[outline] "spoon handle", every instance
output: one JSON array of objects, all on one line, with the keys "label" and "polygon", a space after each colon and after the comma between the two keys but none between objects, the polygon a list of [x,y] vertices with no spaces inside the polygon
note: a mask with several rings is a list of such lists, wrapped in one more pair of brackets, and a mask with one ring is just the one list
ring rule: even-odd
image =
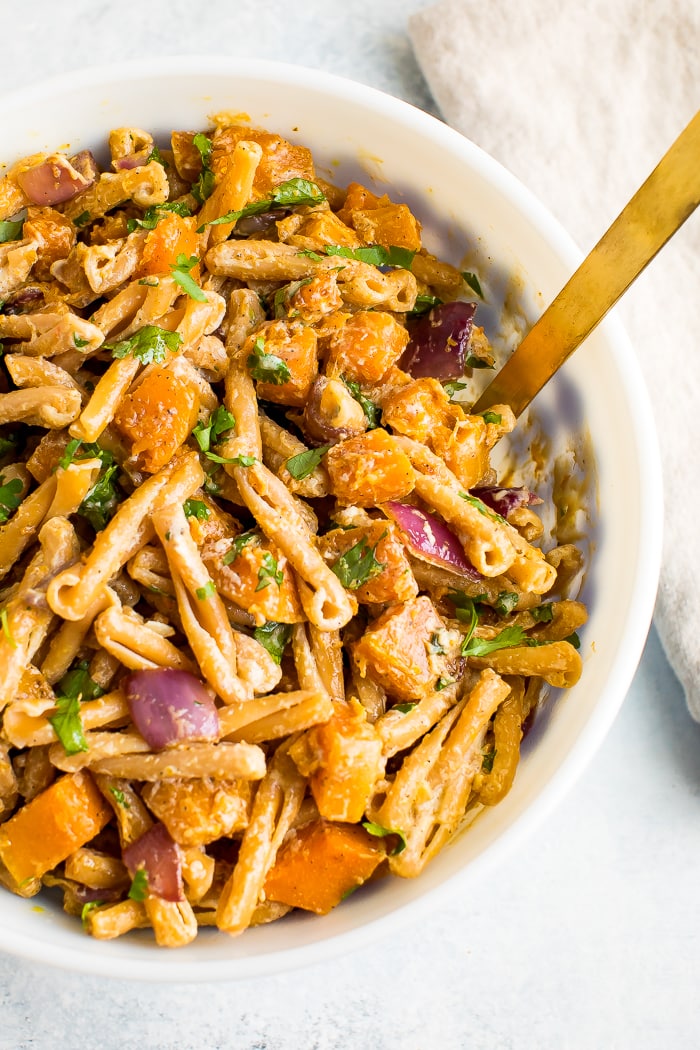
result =
[{"label": "spoon handle", "polygon": [[509,404],[516,416],[520,415],[551,377],[597,325],[663,246],[700,204],[700,110],[675,141],[656,167],[525,337],[474,405],[472,412],[482,412],[495,404]]}]

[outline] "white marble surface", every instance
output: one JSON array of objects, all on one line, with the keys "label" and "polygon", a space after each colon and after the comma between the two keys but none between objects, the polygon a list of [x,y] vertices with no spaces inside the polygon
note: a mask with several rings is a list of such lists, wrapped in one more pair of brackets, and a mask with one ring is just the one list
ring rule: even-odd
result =
[{"label": "white marble surface", "polygon": [[[206,1050],[425,1050],[463,1048],[491,1050],[650,1050],[699,1046],[697,973],[700,969],[700,833],[700,727],[689,719],[679,687],[652,632],[626,703],[604,746],[576,787],[534,836],[465,899],[456,894],[428,919],[375,946],[294,974],[226,985],[151,987],[63,973],[0,954],[0,1050],[42,1050],[55,1047],[108,1050]],[[366,82],[431,110],[434,106],[415,64],[405,32],[406,17],[426,4],[413,0],[286,0],[190,0],[107,3],[96,0],[37,1],[21,12],[4,0],[7,30],[0,80],[0,92],[61,70],[127,57],[204,53],[264,57],[320,67]]]}]

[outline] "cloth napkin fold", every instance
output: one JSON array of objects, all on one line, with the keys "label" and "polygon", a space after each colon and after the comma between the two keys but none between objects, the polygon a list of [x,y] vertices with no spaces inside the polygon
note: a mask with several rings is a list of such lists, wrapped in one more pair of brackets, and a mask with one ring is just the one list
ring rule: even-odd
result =
[{"label": "cloth napkin fold", "polygon": [[[700,4],[695,0],[523,0],[441,0],[410,17],[409,32],[418,61],[445,120],[501,162],[544,201],[585,252],[592,247],[700,106],[700,79],[697,74],[700,49]],[[700,555],[695,532],[700,520],[700,268],[700,209],[682,228],[626,294],[617,308],[639,357],[652,398],[662,453],[665,493],[665,543],[655,622],[665,651],[684,688],[690,713],[700,722]]]}]

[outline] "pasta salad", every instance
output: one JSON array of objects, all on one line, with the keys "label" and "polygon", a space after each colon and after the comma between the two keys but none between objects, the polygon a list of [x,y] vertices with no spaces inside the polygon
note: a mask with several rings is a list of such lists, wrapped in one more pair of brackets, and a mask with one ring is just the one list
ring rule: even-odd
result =
[{"label": "pasta salad", "polygon": [[168,148],[139,127],[111,131],[107,166],[86,151],[24,157],[0,179],[0,713],[0,882],[24,898],[54,887],[89,935],[105,940],[147,926],[160,946],[185,946],[207,925],[234,935],[298,909],[323,916],[364,883],[384,876],[415,877],[469,819],[506,796],[515,775],[523,732],[545,686],[570,688],[582,673],[576,630],[586,622],[585,607],[565,595],[582,557],[571,543],[545,551],[538,495],[495,474],[490,453],[516,422],[508,405],[473,415],[474,370],[494,367],[493,349],[478,322],[479,278],[434,257],[422,247],[420,223],[408,206],[355,181],[341,189],[322,178],[307,147],[222,116],[206,131],[173,131]]}]

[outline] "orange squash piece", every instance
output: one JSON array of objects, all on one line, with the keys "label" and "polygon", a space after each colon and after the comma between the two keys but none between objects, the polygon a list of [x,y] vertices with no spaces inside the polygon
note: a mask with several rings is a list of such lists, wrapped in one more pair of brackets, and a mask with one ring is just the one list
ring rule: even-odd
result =
[{"label": "orange squash piece", "polygon": [[415,251],[421,249],[421,226],[406,204],[394,204],[386,194],[379,197],[360,184],[352,182],[348,188],[345,201],[338,214],[342,221],[353,228],[366,243],[377,243],[389,248],[393,245]]},{"label": "orange squash piece", "polygon": [[304,825],[291,833],[282,846],[264,884],[265,895],[268,899],[323,915],[331,911],[350,892],[369,878],[387,854],[382,847],[357,825],[329,823],[321,820]]},{"label": "orange squash piece", "polygon": [[358,311],[330,338],[327,371],[330,376],[344,375],[362,382],[371,383],[379,382],[403,354],[409,339],[409,332],[391,314],[381,311]]},{"label": "orange squash piece", "polygon": [[170,461],[173,455],[188,437],[197,420],[199,405],[199,394],[196,388],[164,367],[155,367],[123,400],[114,418],[115,425],[131,444],[131,454],[144,471],[154,473]]},{"label": "orange squash piece", "polygon": [[360,541],[374,551],[374,557],[384,568],[352,592],[360,603],[384,603],[409,600],[418,594],[418,587],[396,525],[384,519],[378,519],[365,526],[349,529],[335,529],[318,538],[318,548],[326,561],[331,566]]},{"label": "orange squash piece", "polygon": [[266,197],[280,184],[294,178],[301,178],[314,181],[315,174],[312,154],[308,148],[291,143],[275,133],[255,129],[245,125],[232,125],[218,129],[212,137],[213,148],[211,162],[213,171],[219,175],[226,169],[229,157],[238,142],[243,140],[258,143],[262,149],[262,158],[256,170],[253,185],[256,197]]},{"label": "orange squash piece", "polygon": [[89,773],[83,771],[63,776],[22,808],[0,828],[0,859],[18,885],[30,878],[39,877],[66,859],[70,854],[90,841],[108,822],[113,812],[100,793]]},{"label": "orange squash piece", "polygon": [[[292,623],[303,622],[304,618],[293,573],[287,560],[278,547],[266,538],[257,537],[250,543],[246,544],[228,565],[222,560],[231,549],[232,540],[220,541],[204,547],[202,557],[220,594],[255,616],[258,626],[267,621],[282,623]],[[275,578],[281,573],[280,583]]]},{"label": "orange squash piece", "polygon": [[330,477],[332,491],[341,505],[373,506],[389,500],[399,500],[413,490],[415,482],[415,473],[407,456],[398,446],[395,439],[381,427],[339,443],[331,448],[324,459]]},{"label": "orange squash piece", "polygon": [[[285,321],[279,320],[262,325],[248,338],[243,355],[253,376],[257,380],[257,394],[259,398],[288,406],[301,407],[305,405],[318,370],[317,339],[315,330],[298,321]],[[289,372],[289,378],[279,384],[260,377],[266,374],[260,363],[260,353],[276,357],[285,364]]]},{"label": "orange squash piece", "polygon": [[[197,253],[198,237],[194,218],[184,217],[172,212],[164,212],[153,230],[149,231],[146,237],[141,261],[135,276],[142,277],[169,274],[171,266],[176,264],[177,258],[182,253],[188,258]],[[196,281],[199,277],[199,265],[189,271]]]},{"label": "orange squash piece", "polygon": [[310,776],[310,788],[320,814],[328,820],[356,823],[362,819],[370,800],[376,783],[383,772],[382,741],[374,727],[368,722],[362,706],[336,703],[334,716],[327,722],[308,731],[307,749],[316,767]]},{"label": "orange squash piece", "polygon": [[366,669],[372,679],[381,684],[392,697],[402,701],[414,701],[433,691],[440,669],[431,657],[430,642],[445,626],[428,597],[424,595],[410,601],[390,607],[368,627],[361,639],[354,645],[354,655],[361,669]]}]

